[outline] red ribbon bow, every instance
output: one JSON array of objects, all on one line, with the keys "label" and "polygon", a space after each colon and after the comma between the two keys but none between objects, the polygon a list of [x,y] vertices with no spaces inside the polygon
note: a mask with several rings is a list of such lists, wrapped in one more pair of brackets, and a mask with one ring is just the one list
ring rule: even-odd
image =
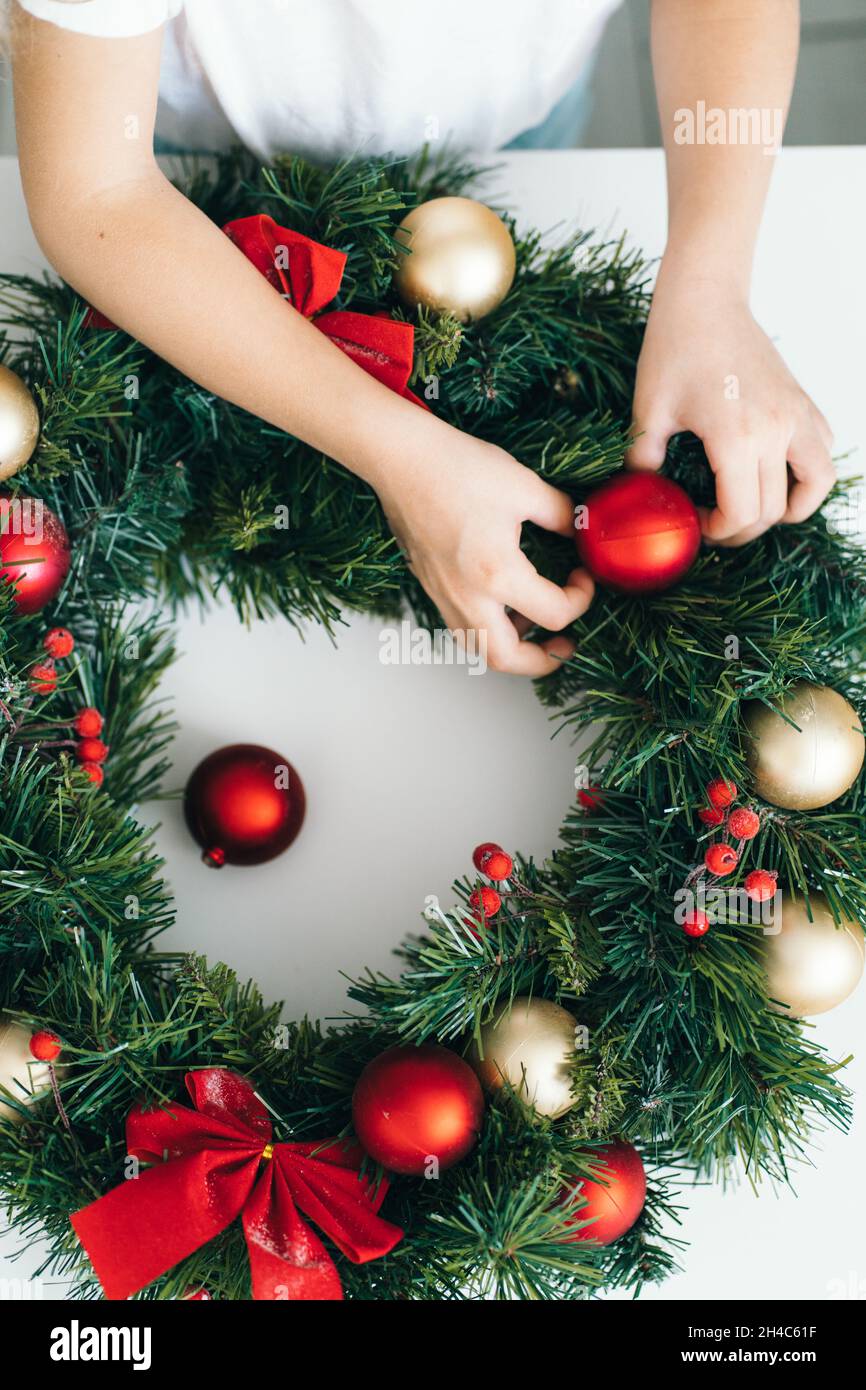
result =
[{"label": "red ribbon bow", "polygon": [[228,222],[222,229],[251,262],[286,299],[356,363],[391,389],[425,408],[429,408],[407,388],[413,365],[414,333],[412,325],[380,315],[371,315],[348,311],[319,312],[338,294],[347,257],[344,253],[326,246],[288,228],[281,227],[265,213]]},{"label": "red ribbon bow", "polygon": [[305,1212],[349,1259],[359,1264],[387,1254],[402,1239],[403,1231],[376,1215],[388,1188],[384,1178],[376,1187],[360,1176],[361,1149],[331,1140],[301,1143],[273,1143],[269,1115],[248,1081],[234,1072],[217,1068],[188,1073],[185,1080],[196,1109],[177,1104],[166,1110],[132,1110],[127,1121],[127,1152],[154,1165],[70,1217],[108,1299],[127,1299],[216,1236],[240,1214],[249,1254],[253,1296],[257,1300],[340,1300],[342,1289],[337,1269],[326,1249],[298,1212]]}]

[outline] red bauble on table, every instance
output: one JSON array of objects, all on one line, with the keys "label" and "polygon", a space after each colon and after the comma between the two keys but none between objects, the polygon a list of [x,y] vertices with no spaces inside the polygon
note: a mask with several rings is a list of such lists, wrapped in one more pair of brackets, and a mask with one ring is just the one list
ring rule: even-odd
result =
[{"label": "red bauble on table", "polygon": [[236,865],[256,865],[272,859],[289,847],[299,833],[305,814],[305,793],[299,774],[285,758],[268,748],[251,744],[235,744],[216,750],[197,766],[187,784],[184,803],[186,820],[191,833],[203,850],[202,859],[214,868],[226,863]]},{"label": "red bauble on table", "polygon": [[352,1104],[354,1132],[365,1151],[388,1171],[415,1176],[423,1176],[434,1159],[441,1171],[459,1162],[473,1147],[480,1131],[484,1106],[481,1088],[474,1071],[459,1055],[442,1046],[427,1044],[419,1046],[397,1046],[386,1050],[365,1067],[355,1087]]},{"label": "red bauble on table", "polygon": [[576,1190],[586,1202],[575,1215],[575,1222],[592,1220],[592,1224],[579,1229],[569,1238],[578,1241],[593,1241],[600,1245],[608,1245],[621,1237],[632,1227],[642,1212],[646,1197],[646,1175],[639,1153],[629,1142],[618,1140],[605,1145],[593,1153],[593,1160],[600,1158],[599,1180],[578,1180],[569,1190],[569,1195]]},{"label": "red bauble on table", "polygon": [[52,601],[60,591],[70,566],[70,547],[67,533],[60,519],[39,499],[17,496],[13,498],[0,496],[0,579],[13,586],[15,605],[20,613],[31,614],[40,610]]},{"label": "red bauble on table", "polygon": [[585,526],[576,530],[576,542],[581,561],[598,582],[629,593],[651,592],[666,589],[683,577],[695,560],[700,544],[700,523],[696,509],[687,494],[674,482],[656,473],[619,473],[591,494],[585,504]]}]

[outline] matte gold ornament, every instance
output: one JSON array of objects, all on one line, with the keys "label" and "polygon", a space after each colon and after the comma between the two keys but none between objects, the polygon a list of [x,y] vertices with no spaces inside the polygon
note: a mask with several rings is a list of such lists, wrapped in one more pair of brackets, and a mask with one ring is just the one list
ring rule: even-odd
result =
[{"label": "matte gold ornament", "polygon": [[497,307],[508,293],[515,275],[516,259],[513,240],[504,222],[486,205],[467,197],[440,197],[421,204],[408,213],[397,230],[397,238],[409,248],[409,254],[401,254],[394,281],[402,298],[408,304],[449,311],[464,323],[481,318]]},{"label": "matte gold ornament", "polygon": [[38,441],[40,426],[38,411],[32,396],[20,377],[8,368],[0,364],[0,481],[13,476],[30,458]]},{"label": "matte gold ornament", "polygon": [[766,801],[786,809],[807,810],[824,806],[839,797],[852,786],[862,768],[866,743],[857,712],[845,698],[832,688],[799,681],[791,688],[778,707],[794,724],[789,723],[780,713],[755,700],[744,707],[743,719],[749,736],[748,759],[753,774],[755,791]]},{"label": "matte gold ornament", "polygon": [[50,1073],[48,1063],[35,1061],[30,1051],[31,1029],[23,1026],[6,1014],[0,1014],[0,1120],[21,1123],[24,1117],[21,1111],[9,1103],[10,1095],[20,1104],[29,1105],[39,1098],[50,1085]]},{"label": "matte gold ornament", "polygon": [[803,898],[793,899],[784,893],[781,903],[781,929],[777,934],[765,936],[765,961],[769,994],[778,1012],[797,1018],[815,1016],[834,1008],[852,993],[862,976],[866,951],[863,929],[856,920],[846,920],[837,926],[824,896],[813,891],[810,895],[811,921]]},{"label": "matte gold ornament", "polygon": [[499,1090],[507,1083],[541,1115],[554,1118],[563,1114],[576,1103],[571,1087],[576,1021],[567,1010],[548,1000],[525,997],[518,997],[481,1030],[480,1047],[476,1047],[470,1059],[483,1085],[491,1090]]}]

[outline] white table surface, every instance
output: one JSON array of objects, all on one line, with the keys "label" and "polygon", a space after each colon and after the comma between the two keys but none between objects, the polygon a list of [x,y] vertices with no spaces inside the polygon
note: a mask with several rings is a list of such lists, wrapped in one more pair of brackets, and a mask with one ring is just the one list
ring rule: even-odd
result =
[{"label": "white table surface", "polygon": [[[246,632],[223,605],[203,622],[193,615],[179,625],[180,659],[164,683],[182,726],[174,748],[174,785],[180,787],[197,761],[216,746],[250,740],[276,747],[297,766],[308,788],[308,818],[299,840],[283,857],[259,869],[207,871],[184,828],[179,803],[144,810],[163,820],[156,837],[176,898],[178,921],[162,945],[199,950],[257,979],[269,997],[285,998],[288,1015],[339,1015],[345,1001],[340,970],[354,975],[366,965],[388,969],[390,952],[405,931],[415,928],[427,893],[449,902],[451,878],[467,870],[473,844],[488,838],[543,856],[552,846],[571,793],[574,754],[565,737],[550,742],[551,727],[528,682],[494,673],[471,678],[464,669],[384,666],[378,660],[380,623],[354,619],[335,649],[317,628],[301,640],[285,622],[263,623]],[[866,149],[785,150],[778,159],[758,255],[753,303],[758,317],[834,426],[839,453],[862,448],[866,351],[866,280],[862,268],[862,236],[866,218]],[[829,1132],[812,1149],[815,1166],[799,1172],[798,1193],[703,1187],[685,1195],[686,1272],[644,1296],[657,1298],[742,1299],[866,1297],[862,1185],[866,1147],[863,1114],[848,1139]],[[606,235],[623,231],[651,257],[662,252],[665,228],[663,159],[658,150],[531,152],[507,155],[491,186],[523,220],[546,229],[577,221]],[[15,163],[0,159],[0,241],[3,269],[28,274],[45,265],[27,222]],[[864,989],[816,1025],[815,1035],[838,1058],[862,1047]],[[12,1240],[0,1239],[0,1279],[24,1278],[36,1265],[34,1250],[11,1264]],[[862,1093],[866,1080],[862,1057],[846,1073],[849,1084]],[[63,1285],[48,1284],[43,1296],[62,1297]],[[345,867],[337,874],[330,863],[336,850]]]}]

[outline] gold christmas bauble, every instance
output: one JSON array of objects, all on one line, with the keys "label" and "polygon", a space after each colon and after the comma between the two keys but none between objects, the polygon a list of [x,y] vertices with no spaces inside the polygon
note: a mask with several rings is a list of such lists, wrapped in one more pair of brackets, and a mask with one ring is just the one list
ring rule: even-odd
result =
[{"label": "gold christmas bauble", "polygon": [[864,965],[864,932],[858,922],[847,919],[837,926],[825,898],[819,893],[813,891],[810,895],[811,921],[803,898],[794,899],[783,893],[781,903],[781,930],[765,937],[765,962],[768,992],[778,1012],[794,1017],[809,1017],[829,1011],[850,995],[862,976]]},{"label": "gold christmas bauble", "polygon": [[20,1104],[28,1105],[39,1098],[50,1085],[49,1064],[35,1060],[30,1051],[30,1042],[32,1030],[23,1026],[7,1015],[0,1013],[0,1119],[18,1124],[24,1119],[21,1110],[8,1103],[11,1097]]},{"label": "gold christmas bauble", "polygon": [[21,379],[7,367],[0,365],[0,481],[13,476],[30,458],[38,441],[40,426],[38,411],[33,398]]},{"label": "gold christmas bauble", "polygon": [[576,1020],[567,1010],[548,1000],[525,997],[518,997],[481,1030],[480,1044],[476,1046],[470,1059],[483,1085],[491,1090],[500,1089],[507,1083],[542,1116],[557,1117],[570,1109],[575,1102],[571,1089],[572,1063],[575,1045]]},{"label": "gold christmas bauble", "polygon": [[857,712],[845,698],[832,688],[799,681],[791,688],[777,708],[785,715],[759,702],[749,702],[744,708],[743,717],[748,735],[747,755],[754,781],[754,789],[764,800],[786,809],[807,810],[823,806],[833,801],[851,787],[862,767],[866,742]]},{"label": "gold christmas bauble", "polygon": [[479,319],[497,307],[505,297],[514,279],[516,264],[514,243],[508,229],[499,217],[486,205],[467,197],[440,197],[421,204],[410,211],[397,228],[397,239],[408,247],[408,254],[401,254],[395,276],[398,291],[406,303],[450,312],[463,322]]}]

